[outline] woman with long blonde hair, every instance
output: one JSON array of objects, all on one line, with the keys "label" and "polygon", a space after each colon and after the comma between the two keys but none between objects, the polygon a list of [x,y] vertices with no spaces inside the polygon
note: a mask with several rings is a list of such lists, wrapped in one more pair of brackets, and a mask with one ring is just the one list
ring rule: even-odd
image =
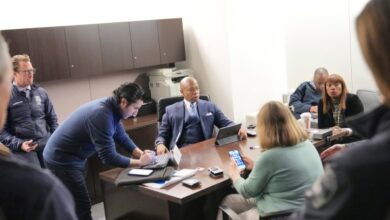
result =
[{"label": "woman with long blonde hair", "polygon": [[[250,218],[270,212],[281,211],[298,207],[302,205],[304,201],[304,193],[323,172],[322,165],[317,151],[313,145],[308,139],[308,135],[300,126],[288,108],[279,102],[273,101],[267,103],[262,107],[257,116],[257,130],[259,137],[259,142],[262,152],[259,158],[254,162],[246,156],[242,156],[247,168],[251,172],[246,180],[240,176],[240,171],[233,160],[230,165],[229,175],[239,195],[228,195],[222,203],[238,212]],[[243,198],[253,198],[246,200]]]}]

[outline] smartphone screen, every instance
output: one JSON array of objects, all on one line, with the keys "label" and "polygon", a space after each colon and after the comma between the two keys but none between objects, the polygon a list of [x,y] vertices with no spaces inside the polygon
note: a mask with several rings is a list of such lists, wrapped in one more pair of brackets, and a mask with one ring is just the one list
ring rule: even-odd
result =
[{"label": "smartphone screen", "polygon": [[240,169],[244,170],[246,167],[246,166],[242,159],[238,150],[231,150],[233,151],[229,151],[229,156],[235,160],[236,164],[239,168]]},{"label": "smartphone screen", "polygon": [[132,169],[127,173],[130,175],[145,176],[146,176],[150,175],[153,171],[154,170],[148,169]]}]

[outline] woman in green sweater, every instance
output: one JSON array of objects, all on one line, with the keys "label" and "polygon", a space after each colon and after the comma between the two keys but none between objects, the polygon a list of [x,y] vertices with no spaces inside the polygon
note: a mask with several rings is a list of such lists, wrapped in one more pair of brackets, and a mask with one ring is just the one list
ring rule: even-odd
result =
[{"label": "woman in green sweater", "polygon": [[235,187],[239,194],[235,194],[227,196],[223,203],[237,212],[243,217],[250,216],[249,218],[271,212],[287,210],[300,207],[304,202],[304,193],[323,172],[322,164],[318,153],[313,145],[308,139],[308,135],[299,125],[287,107],[279,102],[272,101],[265,104],[260,110],[257,116],[257,131],[262,152],[259,158],[254,162],[246,156],[242,156],[247,168],[251,172],[246,180],[240,176],[241,171],[232,159],[230,166],[229,175]]}]

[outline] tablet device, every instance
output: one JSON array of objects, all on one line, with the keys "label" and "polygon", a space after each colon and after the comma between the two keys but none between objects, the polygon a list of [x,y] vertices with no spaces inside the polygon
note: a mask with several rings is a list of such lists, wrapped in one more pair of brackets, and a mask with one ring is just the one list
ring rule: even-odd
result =
[{"label": "tablet device", "polygon": [[240,140],[238,133],[241,127],[241,123],[237,124],[221,128],[219,130],[217,134],[216,141],[216,145],[225,145],[230,143],[235,142]]}]

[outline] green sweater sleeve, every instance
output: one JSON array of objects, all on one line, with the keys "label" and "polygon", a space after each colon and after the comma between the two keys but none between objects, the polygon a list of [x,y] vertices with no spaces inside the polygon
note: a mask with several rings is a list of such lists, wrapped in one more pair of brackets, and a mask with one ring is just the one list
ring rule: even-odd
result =
[{"label": "green sweater sleeve", "polygon": [[253,169],[247,179],[240,178],[234,182],[234,185],[236,189],[243,197],[247,198],[256,197],[260,195],[264,190],[267,185],[268,182],[271,175],[271,174],[270,170],[265,168],[269,167],[267,164],[267,159],[268,161],[266,154],[269,152],[264,152],[262,156],[256,161]]}]

